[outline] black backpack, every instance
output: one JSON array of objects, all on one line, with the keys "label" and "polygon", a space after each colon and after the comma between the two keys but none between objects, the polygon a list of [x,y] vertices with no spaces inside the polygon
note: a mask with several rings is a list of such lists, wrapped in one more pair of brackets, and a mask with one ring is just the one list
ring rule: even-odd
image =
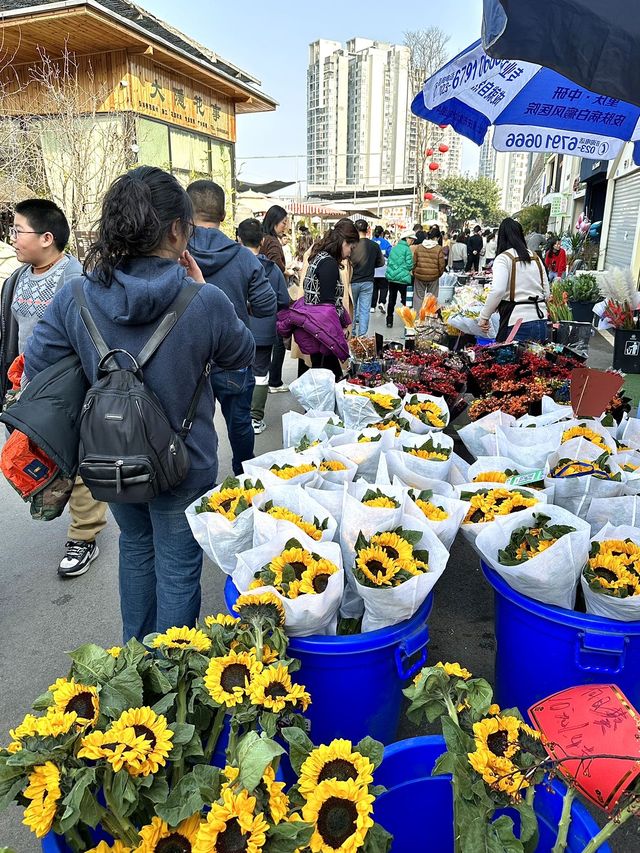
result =
[{"label": "black backpack", "polygon": [[[88,390],[83,407],[80,424],[79,463],[78,473],[96,500],[115,503],[144,503],[179,485],[187,475],[191,463],[184,441],[192,425],[199,399],[210,374],[211,364],[206,364],[181,427],[177,432],[172,427],[157,396],[144,384],[142,370],[198,292],[200,285],[186,285],[170,307],[137,357],[122,348],[109,349],[101,335],[90,313],[83,291],[82,280],[78,279],[73,283],[73,291],[82,321],[100,357],[97,380]],[[131,366],[121,368],[115,358],[117,352],[131,360]]]}]

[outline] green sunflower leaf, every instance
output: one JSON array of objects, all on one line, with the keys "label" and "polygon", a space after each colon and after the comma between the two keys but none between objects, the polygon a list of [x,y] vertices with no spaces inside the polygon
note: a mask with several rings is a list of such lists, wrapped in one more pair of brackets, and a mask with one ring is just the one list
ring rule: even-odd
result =
[{"label": "green sunflower leaf", "polygon": [[38,696],[32,705],[32,708],[37,711],[43,711],[47,710],[52,703],[53,699],[52,693],[50,691],[46,691]]},{"label": "green sunflower leaf", "polygon": [[0,756],[0,811],[6,808],[9,804],[13,802],[18,793],[27,783],[27,779],[25,771],[20,767],[7,765],[6,760],[8,756]]},{"label": "green sunflower leaf", "polygon": [[144,777],[139,781],[140,787],[145,798],[154,804],[158,804],[166,802],[169,792],[167,777],[158,772],[155,776],[151,775]]},{"label": "green sunflower leaf", "polygon": [[84,817],[81,807],[84,795],[88,788],[96,783],[96,768],[82,767],[74,774],[73,781],[73,785],[62,801],[63,810],[58,809],[59,828],[62,833],[66,832],[78,823],[82,816],[84,822]]},{"label": "green sunflower leaf", "polygon": [[493,822],[490,827],[493,831],[495,839],[500,847],[496,846],[496,851],[503,851],[503,853],[523,853],[524,849],[523,844],[514,836],[514,824],[512,819],[503,815]]},{"label": "green sunflower leaf", "polygon": [[296,850],[306,849],[313,833],[314,828],[313,824],[300,821],[290,823],[284,821],[276,825],[271,825],[267,833],[267,840],[264,849],[265,853],[295,853]]},{"label": "green sunflower leaf", "polygon": [[285,753],[284,748],[271,739],[260,735],[255,731],[250,731],[239,741],[237,751],[237,760],[239,768],[239,781],[248,792],[252,793],[260,782],[267,766],[277,757]]},{"label": "green sunflower leaf", "polygon": [[148,656],[148,652],[144,645],[134,638],[131,638],[123,648],[117,660],[117,664],[122,660],[126,665],[137,666],[144,658]]},{"label": "green sunflower leaf", "polygon": [[270,712],[263,712],[259,717],[260,728],[263,730],[267,737],[274,738],[277,732],[277,727],[278,715]]},{"label": "green sunflower leaf", "polygon": [[538,820],[532,805],[523,801],[515,807],[520,815],[520,840],[523,844],[525,853],[533,853],[537,850],[539,839],[539,831]]},{"label": "green sunflower leaf", "polygon": [[383,744],[368,736],[363,739],[355,746],[355,750],[370,760],[374,766],[374,769],[379,767],[382,762],[384,752],[384,748]]},{"label": "green sunflower leaf", "polygon": [[195,731],[195,725],[184,723],[172,723],[170,727],[174,734],[172,741],[173,745],[187,745],[191,740]]},{"label": "green sunflower leaf", "polygon": [[114,809],[121,815],[128,816],[134,810],[138,800],[138,794],[136,785],[133,778],[127,772],[123,771],[111,773],[110,798],[109,802],[113,801]]},{"label": "green sunflower leaf", "polygon": [[449,717],[443,717],[442,722],[442,729],[448,750],[459,755],[467,755],[475,750],[475,743],[474,738],[467,734]]},{"label": "green sunflower leaf", "polygon": [[379,824],[375,823],[368,832],[364,843],[362,847],[363,853],[386,853],[392,849],[393,836]]},{"label": "green sunflower leaf", "polygon": [[143,681],[135,666],[130,666],[120,672],[104,684],[100,692],[100,711],[113,719],[119,717],[121,713],[130,708],[140,707],[144,704],[143,697]]},{"label": "green sunflower leaf", "polygon": [[113,676],[116,664],[116,660],[101,647],[91,643],[87,643],[68,653],[73,662],[71,675],[82,683],[92,685],[101,685]]},{"label": "green sunflower leaf", "polygon": [[490,684],[484,679],[479,678],[475,679],[470,679],[466,684],[466,698],[475,717],[484,717],[488,712],[490,706],[493,700],[493,690]]},{"label": "green sunflower leaf", "polygon": [[200,811],[205,804],[210,804],[218,798],[220,789],[220,769],[209,765],[196,765],[191,772],[183,777],[173,789],[164,803],[157,805],[156,813],[171,826],[175,826],[196,812]]},{"label": "green sunflower leaf", "polygon": [[313,750],[314,746],[312,742],[303,730],[296,727],[287,727],[282,729],[281,734],[290,746],[289,752],[290,762],[294,771],[298,774],[303,763]]},{"label": "green sunflower leaf", "polygon": [[178,671],[178,666],[173,666],[167,669],[161,669],[157,660],[155,665],[149,669],[145,676],[146,681],[148,686],[151,691],[157,694],[163,695],[176,689],[177,685]]}]

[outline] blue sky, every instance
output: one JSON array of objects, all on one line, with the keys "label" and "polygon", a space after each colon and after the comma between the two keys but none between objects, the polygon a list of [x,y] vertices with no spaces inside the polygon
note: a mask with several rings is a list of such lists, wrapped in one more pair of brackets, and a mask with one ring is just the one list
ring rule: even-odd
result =
[{"label": "blue sky", "polygon": [[[305,179],[304,159],[252,159],[282,155],[304,155],[306,150],[306,73],[309,43],[319,38],[341,41],[357,36],[402,44],[403,32],[437,25],[451,35],[450,50],[452,56],[480,37],[482,0],[463,0],[424,4],[399,4],[374,0],[367,3],[351,2],[302,2],[282,4],[269,3],[198,0],[180,4],[173,0],[137,0],[142,6],[261,80],[264,90],[281,104],[275,113],[249,115],[238,119],[237,165],[240,178],[247,180]],[[478,148],[469,142],[465,147],[463,169],[476,170],[478,157]]]}]

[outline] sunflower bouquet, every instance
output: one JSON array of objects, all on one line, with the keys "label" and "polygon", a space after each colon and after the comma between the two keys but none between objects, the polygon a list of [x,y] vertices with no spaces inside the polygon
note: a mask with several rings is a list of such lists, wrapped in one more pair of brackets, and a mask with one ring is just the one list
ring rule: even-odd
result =
[{"label": "sunflower bouquet", "polygon": [[615,497],[623,494],[627,475],[621,470],[616,457],[608,452],[602,453],[599,447],[581,438],[570,440],[549,456],[545,469],[545,483],[547,487],[553,486],[554,502],[581,517],[586,517],[593,499]]},{"label": "sunflower bouquet", "polygon": [[408,421],[401,417],[391,417],[377,422],[370,425],[370,429],[376,429],[382,432],[393,430],[396,437],[400,435],[402,431],[410,431],[410,426]]},{"label": "sunflower bouquet", "polygon": [[635,495],[640,494],[640,452],[636,450],[630,450],[628,451],[619,451],[614,457],[625,479],[625,484],[624,491],[626,495]]},{"label": "sunflower bouquet", "polygon": [[485,563],[505,580],[512,588],[534,600],[562,608],[573,609],[580,575],[588,555],[590,545],[591,525],[561,507],[546,503],[545,506],[522,511],[495,525],[486,525],[476,538],[475,546]]},{"label": "sunflower bouquet", "polygon": [[235,569],[236,553],[252,546],[254,526],[253,499],[264,492],[264,485],[258,477],[227,477],[221,485],[215,488],[189,506],[185,512],[194,537],[207,556],[228,575]]},{"label": "sunflower bouquet", "polygon": [[581,578],[588,613],[622,621],[634,621],[640,619],[640,539],[637,528],[626,525],[614,526],[607,523],[592,542],[590,551]]},{"label": "sunflower bouquet", "polygon": [[581,423],[577,425],[569,427],[563,431],[561,439],[561,445],[573,439],[582,438],[590,442],[601,449],[604,453],[610,453],[615,450],[615,443],[607,436],[592,429],[585,423]]},{"label": "sunflower bouquet", "polygon": [[295,447],[291,447],[267,453],[245,461],[243,467],[246,473],[255,478],[259,478],[266,487],[285,484],[303,486],[308,484],[312,485],[317,481],[319,464],[322,458],[323,443],[310,446],[298,453]]},{"label": "sunflower bouquet", "polygon": [[269,487],[256,500],[254,507],[254,546],[270,541],[278,531],[283,530],[291,536],[301,530],[314,541],[333,541],[337,528],[337,522],[330,514],[301,487],[283,485]]},{"label": "sunflower bouquet", "polygon": [[381,432],[367,428],[361,431],[349,430],[329,441],[330,447],[338,454],[340,459],[347,460],[356,466],[356,476],[371,482],[375,482],[381,455],[392,447],[395,439],[392,432]]},{"label": "sunflower bouquet", "polygon": [[[0,809],[15,800],[24,810],[24,822],[39,839],[54,831],[73,853],[166,853],[173,850],[216,853],[233,837],[236,848],[260,852],[275,849],[288,853],[307,848],[315,828],[290,802],[277,773],[282,747],[271,739],[285,726],[289,733],[302,726],[310,698],[304,687],[291,679],[296,663],[288,657],[282,605],[274,595],[241,596],[234,607],[238,616],[220,615],[208,617],[200,628],[177,627],[108,650],[89,643],[71,652],[71,672],[55,681],[34,704],[35,710],[10,732],[11,742],[0,750]],[[225,753],[216,747],[225,724],[230,730]]]},{"label": "sunflower bouquet", "polygon": [[355,582],[355,590],[364,603],[363,632],[375,630],[393,625],[412,617],[422,604],[444,571],[450,554],[427,523],[405,515],[400,526],[371,534],[359,533],[355,542],[353,563],[350,575]]},{"label": "sunflower bouquet", "polygon": [[358,472],[358,466],[355,462],[341,453],[341,447],[332,448],[329,444],[321,448],[321,459],[318,470],[318,487],[322,488],[324,483],[326,488],[337,488],[350,483],[354,480]]},{"label": "sunflower bouquet", "polygon": [[403,406],[403,414],[409,422],[411,431],[421,434],[431,431],[437,431],[442,430],[448,425],[450,416],[446,402],[443,397],[437,397],[425,394],[415,394],[404,399]]},{"label": "sunflower bouquet", "polygon": [[493,521],[497,518],[506,516],[529,508],[538,503],[538,499],[530,494],[527,490],[521,489],[493,488],[481,488],[474,492],[466,491],[461,491],[461,500],[469,502],[469,506],[463,524],[482,524]]},{"label": "sunflower bouquet", "polygon": [[368,426],[381,420],[396,416],[400,411],[402,403],[396,385],[392,383],[387,383],[373,389],[345,382],[336,384],[336,400],[339,414],[342,418],[347,429],[360,431]]},{"label": "sunflower bouquet", "polygon": [[419,490],[410,488],[408,491],[407,514],[414,514],[430,526],[447,549],[451,548],[467,510],[467,506],[464,502],[437,494],[430,490]]},{"label": "sunflower bouquet", "polygon": [[368,488],[364,493],[360,501],[363,506],[378,509],[400,509],[401,503],[398,498],[384,493],[380,488]]},{"label": "sunflower bouquet", "polygon": [[336,615],[341,602],[344,588],[344,575],[341,549],[335,542],[323,541],[317,542],[307,536],[300,530],[295,537],[283,530],[278,530],[267,542],[238,555],[237,566],[233,574],[233,580],[236,587],[243,592],[268,591],[279,601],[286,615],[286,631],[291,636],[305,636],[335,633]]}]

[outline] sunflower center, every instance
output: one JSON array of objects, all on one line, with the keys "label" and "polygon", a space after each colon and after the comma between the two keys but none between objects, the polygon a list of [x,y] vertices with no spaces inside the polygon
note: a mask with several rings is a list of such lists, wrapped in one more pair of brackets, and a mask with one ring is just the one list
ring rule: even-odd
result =
[{"label": "sunflower center", "polygon": [[293,562],[289,563],[290,567],[294,570],[295,576],[297,580],[301,580],[302,576],[308,567],[302,562],[298,561]]},{"label": "sunflower center", "polygon": [[156,742],[156,738],[153,732],[147,727],[143,725],[134,725],[133,728],[137,737],[141,736],[150,741],[151,749],[155,746]]},{"label": "sunflower center", "polygon": [[94,715],[94,707],[92,694],[88,692],[83,692],[74,696],[67,704],[65,708],[65,712],[76,712],[79,718],[92,719]]},{"label": "sunflower center", "polygon": [[191,853],[192,849],[191,843],[182,835],[176,832],[160,840],[156,846],[155,845],[154,853]]},{"label": "sunflower center", "polygon": [[383,573],[385,572],[385,568],[381,562],[377,560],[372,560],[367,563],[367,568],[372,574]]},{"label": "sunflower center", "polygon": [[613,582],[617,580],[617,575],[612,571],[608,569],[604,568],[600,568],[595,571],[595,576],[609,582]]},{"label": "sunflower center", "polygon": [[318,814],[317,827],[325,845],[338,850],[356,829],[357,811],[355,804],[350,801],[336,797],[330,797],[321,807]]},{"label": "sunflower center", "polygon": [[278,682],[274,682],[268,686],[265,690],[265,696],[273,699],[283,697],[287,695],[287,691],[284,685]]},{"label": "sunflower center", "polygon": [[235,663],[226,666],[221,676],[220,682],[224,690],[230,693],[236,687],[244,688],[247,680],[249,679],[250,673],[248,668],[245,664],[239,663]]},{"label": "sunflower center", "polygon": [[173,643],[177,645],[189,645],[190,643],[191,642],[187,639],[181,638],[176,638],[172,640]]},{"label": "sunflower center", "polygon": [[229,498],[224,500],[220,503],[220,507],[225,511],[229,511],[233,503],[234,498]]},{"label": "sunflower center", "polygon": [[491,734],[487,738],[487,745],[490,751],[496,756],[503,757],[508,749],[509,743],[507,731],[501,730]]},{"label": "sunflower center", "polygon": [[318,777],[318,783],[328,779],[335,779],[339,781],[355,780],[357,777],[357,772],[352,763],[345,759],[337,758],[327,762],[323,767]]},{"label": "sunflower center", "polygon": [[318,594],[323,593],[327,588],[330,576],[327,574],[321,574],[314,577],[312,582],[314,590]]},{"label": "sunflower center", "polygon": [[227,822],[225,830],[217,836],[215,849],[215,853],[244,853],[247,849],[247,837],[242,831],[236,817]]},{"label": "sunflower center", "polygon": [[396,560],[399,558],[399,553],[393,546],[385,545],[381,547],[391,559]]}]

